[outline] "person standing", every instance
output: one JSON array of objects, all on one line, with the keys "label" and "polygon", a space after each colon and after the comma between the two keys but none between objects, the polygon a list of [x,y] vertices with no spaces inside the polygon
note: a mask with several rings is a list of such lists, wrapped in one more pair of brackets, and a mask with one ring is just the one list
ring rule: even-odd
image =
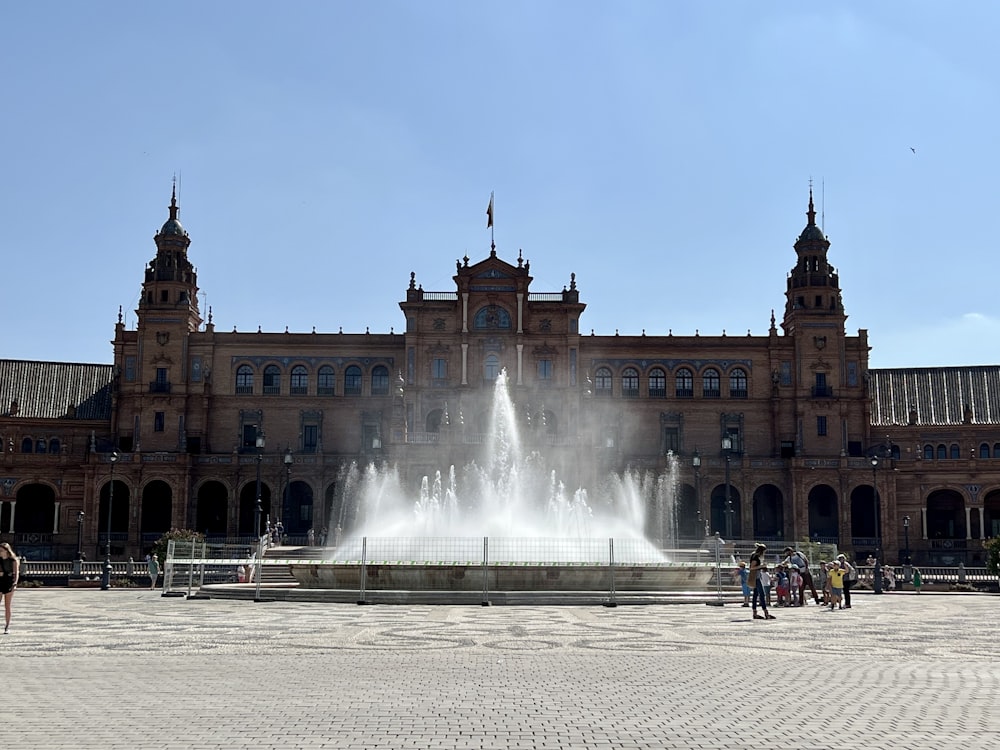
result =
[{"label": "person standing", "polygon": [[5,621],[4,635],[8,633],[10,624],[12,607],[12,599],[19,579],[20,569],[20,561],[9,544],[5,542],[0,545],[0,595],[4,599]]},{"label": "person standing", "polygon": [[[766,570],[764,559],[767,547],[762,543],[757,543],[749,561],[749,582],[753,592],[752,599],[752,610],[754,619],[777,619],[768,612],[768,596],[760,573]],[[757,613],[758,601],[763,612],[763,616]]]},{"label": "person standing", "polygon": [[734,572],[734,578],[738,580],[741,586],[743,597],[743,607],[750,607],[750,599],[752,592],[748,582],[749,580],[749,573],[746,561],[740,561],[737,568]]},{"label": "person standing", "polygon": [[833,563],[828,572],[828,576],[831,587],[831,595],[830,610],[837,608],[842,609],[843,587],[843,583],[846,571],[837,564]]},{"label": "person standing", "polygon": [[160,571],[159,562],[154,550],[147,557],[147,568],[151,581],[150,589],[152,590],[156,588],[156,586]]},{"label": "person standing", "polygon": [[809,566],[809,561],[806,555],[790,546],[784,548],[783,553],[786,557],[784,564],[797,569],[801,578],[801,584],[797,594],[799,606],[803,606],[806,587],[808,587],[813,597],[815,603],[819,605],[820,601]]},{"label": "person standing", "polygon": [[858,581],[858,572],[855,566],[848,562],[845,555],[842,553],[838,555],[838,561],[839,565],[844,572],[843,586],[844,594],[844,608],[848,609],[851,608],[851,592],[853,585]]},{"label": "person standing", "polygon": [[914,589],[917,594],[921,594],[922,578],[919,569],[914,567],[912,577],[912,584]]}]

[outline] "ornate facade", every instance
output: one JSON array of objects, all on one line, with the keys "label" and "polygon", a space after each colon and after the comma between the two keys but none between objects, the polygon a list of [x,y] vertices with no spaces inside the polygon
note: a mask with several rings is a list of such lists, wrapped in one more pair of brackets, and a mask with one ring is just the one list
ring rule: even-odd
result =
[{"label": "ornate facade", "polygon": [[[192,528],[219,537],[250,537],[254,532],[258,471],[264,518],[280,519],[293,541],[351,521],[342,511],[342,476],[351,463],[388,462],[415,488],[422,475],[476,458],[488,418],[494,381],[504,368],[529,442],[543,451],[560,476],[590,487],[608,472],[678,468],[678,526],[681,540],[701,540],[707,530],[733,538],[777,540],[822,539],[862,556],[874,548],[877,533],[891,563],[911,553],[915,561],[949,564],[982,560],[981,539],[1000,533],[1000,366],[870,370],[867,331],[848,336],[838,274],[828,260],[830,244],[818,226],[810,194],[806,225],[795,243],[780,323],[772,312],[768,335],[598,336],[581,332],[586,307],[572,273],[561,291],[534,291],[527,260],[505,261],[494,248],[481,261],[458,260],[451,291],[425,291],[412,273],[401,308],[404,333],[220,332],[199,311],[197,274],[187,254],[192,240],[179,221],[175,196],[166,222],[155,236],[156,254],[145,270],[135,330],[115,325],[112,366],[0,360],[0,428],[5,452],[0,470],[0,535],[30,557],[67,559],[80,545],[90,558],[101,555],[109,519],[114,554],[138,556],[169,528]],[[660,521],[650,516],[648,536],[661,540]]]}]

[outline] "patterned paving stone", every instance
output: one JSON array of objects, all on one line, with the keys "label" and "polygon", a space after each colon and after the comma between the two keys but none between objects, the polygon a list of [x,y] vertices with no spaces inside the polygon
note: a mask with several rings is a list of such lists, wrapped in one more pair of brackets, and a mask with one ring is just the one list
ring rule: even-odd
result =
[{"label": "patterned paving stone", "polygon": [[994,709],[1000,684],[998,597],[983,595],[858,595],[853,609],[833,612],[813,606],[775,610],[777,621],[756,621],[740,606],[669,605],[600,607],[359,606],[348,604],[260,603],[159,597],[158,592],[25,589],[16,593],[11,634],[0,637],[0,667],[8,690],[1,737],[10,748],[231,748],[456,749],[474,748],[581,749],[780,747],[784,749],[995,748],[1000,744],[1000,716]]}]

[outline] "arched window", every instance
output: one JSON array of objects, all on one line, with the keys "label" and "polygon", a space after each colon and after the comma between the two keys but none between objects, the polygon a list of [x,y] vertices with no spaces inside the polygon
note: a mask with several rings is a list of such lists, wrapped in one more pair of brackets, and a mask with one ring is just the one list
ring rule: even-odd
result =
[{"label": "arched window", "polygon": [[335,374],[333,368],[329,366],[323,366],[318,370],[317,387],[317,394],[321,396],[333,396],[335,393]]},{"label": "arched window", "polygon": [[53,454],[59,454],[61,449],[61,444],[59,439],[55,438],[50,440],[49,447],[49,452]]},{"label": "arched window", "polygon": [[33,452],[34,443],[31,438],[23,438],[21,446],[21,452],[29,454]]},{"label": "arched window", "polygon": [[960,448],[958,444],[950,444],[950,459],[956,460],[961,458],[960,452]]},{"label": "arched window", "polygon": [[622,398],[639,398],[639,373],[635,368],[629,367],[624,370],[622,377]]},{"label": "arched window", "polygon": [[990,446],[986,443],[980,444],[979,453],[979,459],[986,459],[990,458]]},{"label": "arched window", "polygon": [[344,394],[350,396],[356,396],[361,394],[362,388],[362,373],[361,368],[355,365],[350,365],[345,372],[345,383]]},{"label": "arched window", "polygon": [[482,308],[476,313],[473,323],[473,328],[477,330],[504,329],[511,329],[511,318],[509,313],[502,307],[495,305],[489,305]]},{"label": "arched window", "polygon": [[649,378],[649,398],[666,398],[666,377],[664,371],[658,368],[654,368],[650,373]]},{"label": "arched window", "polygon": [[937,447],[937,459],[941,460],[945,460],[947,457],[947,450],[945,444],[939,444]]},{"label": "arched window", "polygon": [[281,381],[280,369],[275,365],[270,365],[265,368],[263,376],[263,393],[270,395],[280,394],[280,379]]},{"label": "arched window", "polygon": [[595,380],[595,396],[609,397],[612,392],[612,374],[610,368],[602,367],[596,371]]},{"label": "arched window", "polygon": [[934,447],[930,444],[925,444],[923,452],[923,456],[925,460],[933,460],[934,456]]},{"label": "arched window", "polygon": [[721,394],[720,375],[718,371],[713,368],[709,368],[703,374],[703,397],[708,398],[719,398]]},{"label": "arched window", "polygon": [[300,364],[292,368],[290,379],[290,395],[307,395],[308,391],[308,374],[305,367]]},{"label": "arched window", "polygon": [[1000,443],[995,443],[993,447],[993,458],[1000,458]]},{"label": "arched window", "polygon": [[47,452],[47,443],[45,439],[39,439],[36,441],[35,452],[39,454],[43,454]]},{"label": "arched window", "polygon": [[372,379],[371,390],[373,396],[381,396],[388,395],[389,389],[389,376],[388,369],[384,366],[380,365],[373,368],[372,373]]},{"label": "arched window", "polygon": [[739,399],[744,399],[748,398],[748,380],[746,371],[741,368],[735,368],[730,372],[729,379],[729,394],[730,398]]},{"label": "arched window", "polygon": [[495,381],[500,372],[500,362],[499,357],[495,354],[490,354],[485,357],[484,364],[484,379],[490,382]]},{"label": "arched window", "polygon": [[683,368],[677,371],[675,379],[675,394],[677,398],[689,398],[693,397],[693,376],[692,371],[686,368]]},{"label": "arched window", "polygon": [[248,365],[242,365],[237,369],[236,380],[236,395],[242,395],[253,394],[254,388],[254,373],[252,367]]}]

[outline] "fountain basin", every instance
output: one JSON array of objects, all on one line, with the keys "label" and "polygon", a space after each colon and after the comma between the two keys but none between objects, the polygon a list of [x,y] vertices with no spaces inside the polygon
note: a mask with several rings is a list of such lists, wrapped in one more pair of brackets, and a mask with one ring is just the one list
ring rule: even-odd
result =
[{"label": "fountain basin", "polygon": [[[609,591],[612,587],[612,574],[609,566],[592,564],[494,563],[485,568],[485,588],[491,591]],[[368,590],[439,591],[484,591],[484,567],[480,565],[418,563],[370,563],[365,566],[364,586]],[[708,563],[660,563],[654,564],[614,566],[613,588],[618,591],[705,591],[715,577],[716,565]],[[288,566],[300,587],[308,589],[334,589],[361,590],[361,565],[318,561],[314,563],[295,563]]]}]

